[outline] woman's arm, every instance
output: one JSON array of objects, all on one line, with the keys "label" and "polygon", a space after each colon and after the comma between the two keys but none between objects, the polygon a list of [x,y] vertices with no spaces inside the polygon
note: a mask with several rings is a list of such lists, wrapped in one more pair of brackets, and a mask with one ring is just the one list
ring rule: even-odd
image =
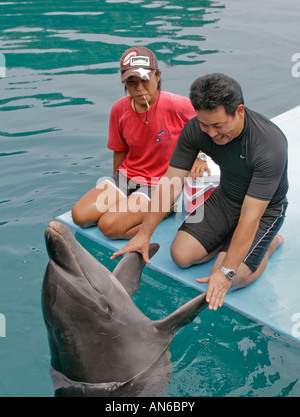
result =
[{"label": "woman's arm", "polygon": [[113,174],[115,174],[122,163],[126,157],[128,150],[124,150],[126,151],[114,151],[113,158]]}]

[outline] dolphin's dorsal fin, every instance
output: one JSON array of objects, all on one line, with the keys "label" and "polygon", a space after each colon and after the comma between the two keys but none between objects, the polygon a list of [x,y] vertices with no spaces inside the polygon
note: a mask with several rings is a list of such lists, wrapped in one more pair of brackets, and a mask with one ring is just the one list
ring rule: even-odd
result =
[{"label": "dolphin's dorsal fin", "polygon": [[188,324],[192,322],[201,311],[205,309],[208,304],[206,301],[206,292],[193,299],[182,306],[165,318],[157,321],[154,321],[153,324],[159,331],[166,332],[171,332],[176,333],[179,329]]},{"label": "dolphin's dorsal fin", "polygon": [[[141,276],[143,269],[145,265],[145,262],[141,254],[137,252],[131,252],[123,257],[114,270],[113,274],[119,281],[123,286],[127,292],[131,296],[139,289]],[[149,249],[149,256],[150,258],[156,253],[160,246],[156,243],[151,243]]]}]

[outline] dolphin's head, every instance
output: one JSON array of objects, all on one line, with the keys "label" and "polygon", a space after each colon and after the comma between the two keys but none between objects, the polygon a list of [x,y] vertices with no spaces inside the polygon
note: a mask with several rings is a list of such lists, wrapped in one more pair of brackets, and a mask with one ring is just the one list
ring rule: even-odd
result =
[{"label": "dolphin's head", "polygon": [[[203,295],[196,298],[165,319],[155,322],[146,317],[132,302],[130,295],[138,289],[142,271],[145,264],[141,255],[137,253],[130,253],[123,258],[112,273],[79,244],[67,226],[55,221],[50,223],[45,233],[46,243],[50,259],[45,274],[42,293],[42,307],[47,330],[53,368],[71,380],[87,383],[125,383],[139,377],[147,369],[151,369],[167,351],[177,329],[191,321],[206,305]],[[149,256],[153,256],[160,247],[156,244],[151,244]]]}]

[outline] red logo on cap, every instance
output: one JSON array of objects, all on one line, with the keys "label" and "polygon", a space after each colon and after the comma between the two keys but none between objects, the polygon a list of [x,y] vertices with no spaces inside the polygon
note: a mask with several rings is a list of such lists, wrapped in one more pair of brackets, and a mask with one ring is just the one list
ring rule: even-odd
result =
[{"label": "red logo on cap", "polygon": [[123,61],[123,65],[128,65],[130,61],[130,58],[137,55],[137,52],[135,51],[130,52],[128,55],[127,54]]}]

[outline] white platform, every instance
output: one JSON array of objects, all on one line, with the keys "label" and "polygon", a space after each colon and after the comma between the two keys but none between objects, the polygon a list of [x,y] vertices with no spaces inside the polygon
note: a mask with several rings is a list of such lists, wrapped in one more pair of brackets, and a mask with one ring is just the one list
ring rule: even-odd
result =
[{"label": "white platform", "polygon": [[[256,322],[260,323],[293,340],[300,344],[300,231],[299,220],[300,200],[300,106],[295,108],[272,119],[282,130],[287,135],[289,146],[289,177],[290,187],[288,195],[289,203],[285,222],[280,232],[285,240],[283,244],[270,259],[267,268],[259,279],[247,288],[227,294],[224,305]],[[195,279],[209,275],[213,261],[203,265],[194,266],[184,270],[176,266],[172,260],[169,251],[172,241],[176,234],[179,223],[178,217],[174,214],[162,222],[156,230],[151,241],[160,243],[160,249],[152,259],[148,267],[158,271],[171,278],[172,278],[201,292],[206,292],[207,284],[198,284]],[[68,225],[79,233],[96,242],[114,251],[122,248],[127,241],[121,240],[114,241],[104,237],[97,227],[82,229],[74,225],[69,211],[56,219]]]}]

